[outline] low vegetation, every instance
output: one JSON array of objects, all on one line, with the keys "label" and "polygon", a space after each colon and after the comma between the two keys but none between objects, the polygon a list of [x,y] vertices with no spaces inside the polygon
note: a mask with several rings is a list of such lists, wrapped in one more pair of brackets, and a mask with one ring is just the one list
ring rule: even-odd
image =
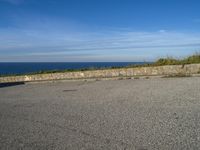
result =
[{"label": "low vegetation", "polygon": [[178,77],[176,78],[185,77],[191,77],[191,75],[190,74],[178,73],[180,74],[175,74],[164,76],[162,77],[165,78],[175,78]]},{"label": "low vegetation", "polygon": [[[172,57],[162,58],[161,58],[156,61],[152,63],[148,63],[143,65],[131,65],[131,67],[137,67],[156,66],[172,65],[178,65],[193,64],[200,63],[200,53],[197,53],[195,54],[182,59],[176,59]],[[128,67],[130,67],[129,65]]]},{"label": "low vegetation", "polygon": [[158,65],[178,65],[191,64],[200,63],[200,54],[196,54],[191,56],[190,56],[183,59],[179,59],[181,60],[177,59],[169,58],[164,59],[160,59],[153,64]]}]

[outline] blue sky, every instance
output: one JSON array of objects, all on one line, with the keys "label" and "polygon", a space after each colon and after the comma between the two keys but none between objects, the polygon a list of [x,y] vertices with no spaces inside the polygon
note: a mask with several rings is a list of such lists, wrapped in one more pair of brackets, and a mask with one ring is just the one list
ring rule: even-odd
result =
[{"label": "blue sky", "polygon": [[196,52],[200,51],[200,0],[57,0],[0,0],[0,62],[61,62],[78,62],[123,61],[152,61],[160,57],[167,56],[172,56],[180,58]]}]

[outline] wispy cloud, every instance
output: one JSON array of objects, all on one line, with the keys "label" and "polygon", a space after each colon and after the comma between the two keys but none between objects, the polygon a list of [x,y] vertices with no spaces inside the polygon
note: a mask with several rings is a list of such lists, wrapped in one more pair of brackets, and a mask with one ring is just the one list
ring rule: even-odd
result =
[{"label": "wispy cloud", "polygon": [[0,61],[144,61],[142,60],[150,61],[162,56],[170,55],[173,56],[184,56],[200,49],[200,34],[196,33],[190,33],[160,30],[153,32],[147,32],[127,30],[120,30],[115,28],[111,30],[94,30],[82,29],[78,27],[74,27],[74,25],[65,21],[45,19],[38,19],[37,21],[33,20],[32,22],[27,20],[20,24],[16,24],[16,28],[0,29]]}]

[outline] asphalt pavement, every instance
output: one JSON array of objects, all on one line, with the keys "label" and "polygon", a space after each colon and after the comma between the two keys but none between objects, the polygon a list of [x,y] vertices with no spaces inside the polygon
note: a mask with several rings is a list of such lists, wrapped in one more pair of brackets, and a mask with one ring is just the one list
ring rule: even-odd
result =
[{"label": "asphalt pavement", "polygon": [[169,78],[147,79],[138,79],[107,81],[72,81],[66,82],[44,83],[19,84],[0,87],[0,149],[5,150],[29,149],[36,150],[61,150],[65,149],[70,150],[119,150],[123,150],[128,149],[133,150],[170,149],[174,150],[193,149],[200,149],[200,77],[189,77],[185,78]]}]

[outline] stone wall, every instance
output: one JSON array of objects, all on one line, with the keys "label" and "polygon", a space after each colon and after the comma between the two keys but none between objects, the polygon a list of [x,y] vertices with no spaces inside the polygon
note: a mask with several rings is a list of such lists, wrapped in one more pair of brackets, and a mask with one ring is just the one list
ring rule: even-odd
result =
[{"label": "stone wall", "polygon": [[71,72],[59,73],[40,74],[32,75],[13,76],[5,77],[0,77],[0,83],[15,82],[24,82],[37,81],[56,80],[62,80],[79,79],[98,78],[103,78],[122,77],[141,76],[147,76],[166,75],[185,74],[195,74],[200,73],[200,64],[191,64],[187,65],[178,65],[168,66],[148,67],[131,68],[113,69],[98,70],[90,71]]}]

